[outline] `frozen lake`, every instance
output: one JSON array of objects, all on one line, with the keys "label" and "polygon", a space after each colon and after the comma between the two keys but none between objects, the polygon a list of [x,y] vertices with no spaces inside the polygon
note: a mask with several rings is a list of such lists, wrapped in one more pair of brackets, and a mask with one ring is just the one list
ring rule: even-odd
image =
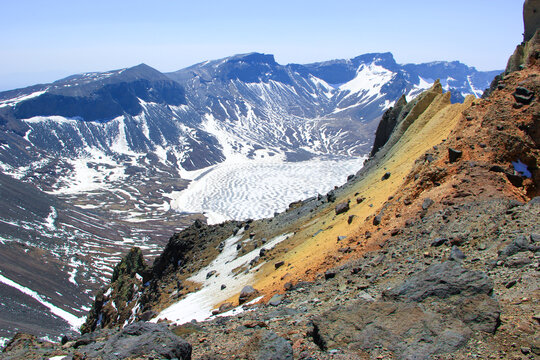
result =
[{"label": "frozen lake", "polygon": [[171,207],[177,211],[192,213],[198,212],[206,214],[209,223],[213,224],[232,219],[239,220],[264,218],[273,216],[274,212],[281,212],[287,209],[290,203],[298,200],[302,200],[320,194],[325,194],[337,185],[345,184],[348,175],[354,174],[361,168],[365,158],[361,158],[332,160],[324,159],[317,159],[299,162],[289,162],[254,160],[228,160],[209,169],[186,174],[194,179],[186,190],[171,194]]}]

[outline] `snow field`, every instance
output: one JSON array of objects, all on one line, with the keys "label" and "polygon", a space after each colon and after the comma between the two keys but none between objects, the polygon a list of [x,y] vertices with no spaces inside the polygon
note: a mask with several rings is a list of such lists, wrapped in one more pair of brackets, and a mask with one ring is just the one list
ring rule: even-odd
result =
[{"label": "snow field", "polygon": [[356,173],[362,167],[364,158],[337,160],[325,160],[319,159],[293,163],[260,161],[256,160],[229,161],[216,165],[212,170],[202,174],[190,183],[187,189],[168,195],[172,198],[171,208],[181,212],[194,213],[201,212],[206,214],[209,223],[218,223],[225,220],[233,219],[240,220],[270,217],[276,212],[280,212],[286,210],[291,202],[296,201],[320,194],[325,194],[336,186],[345,183],[348,175]]}]

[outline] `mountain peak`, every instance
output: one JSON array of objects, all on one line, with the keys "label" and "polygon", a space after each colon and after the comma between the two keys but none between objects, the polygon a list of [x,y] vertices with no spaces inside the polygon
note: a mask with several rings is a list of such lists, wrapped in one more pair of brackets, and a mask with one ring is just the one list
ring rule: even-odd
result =
[{"label": "mountain peak", "polygon": [[235,55],[229,58],[228,57],[228,61],[233,62],[238,62],[242,61],[251,64],[265,64],[275,66],[273,65],[278,65],[275,59],[274,55],[254,52],[250,53],[240,54]]},{"label": "mountain peak", "polygon": [[134,80],[143,78],[149,80],[169,80],[166,76],[157,70],[142,62],[141,64],[125,69],[117,74],[120,75],[123,80]]},{"label": "mountain peak", "polygon": [[384,67],[391,70],[397,66],[397,64],[392,53],[390,52],[385,52],[383,53],[370,53],[361,55],[351,59],[352,63],[358,66],[362,64],[370,63],[374,63]]}]

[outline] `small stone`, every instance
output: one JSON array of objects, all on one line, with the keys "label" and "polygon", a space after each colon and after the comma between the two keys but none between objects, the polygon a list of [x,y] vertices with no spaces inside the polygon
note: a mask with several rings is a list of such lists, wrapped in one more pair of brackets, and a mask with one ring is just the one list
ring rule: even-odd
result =
[{"label": "small stone", "polygon": [[391,174],[390,172],[386,172],[382,177],[381,179],[382,181],[386,180],[390,178]]},{"label": "small stone", "polygon": [[337,239],[338,242],[341,241],[345,240],[347,237],[345,236],[338,236]]},{"label": "small stone", "polygon": [[489,171],[499,173],[503,173],[505,172],[504,168],[500,167],[502,166],[496,165],[494,165],[490,167]]},{"label": "small stone", "polygon": [[227,302],[220,305],[218,310],[218,314],[225,313],[223,312],[228,311],[235,307],[233,305],[233,304],[229,303],[231,302]]},{"label": "small stone", "polygon": [[244,287],[240,293],[239,298],[239,304],[242,304],[256,297],[259,293],[259,291],[253,288],[253,287],[249,285]]},{"label": "small stone", "polygon": [[457,246],[454,245],[451,250],[451,252],[449,258],[451,260],[457,261],[460,262],[467,257],[465,255]]},{"label": "small stone", "polygon": [[412,202],[409,198],[405,198],[403,201],[404,205],[408,206],[412,204]]},{"label": "small stone", "polygon": [[209,272],[206,274],[206,279],[208,279],[214,275],[216,274],[216,270],[213,270]]},{"label": "small stone", "polygon": [[449,162],[452,163],[456,162],[458,159],[462,157],[462,151],[457,150],[452,148],[448,148],[449,158]]},{"label": "small stone", "polygon": [[356,198],[357,205],[358,204],[362,203],[365,199],[364,197],[363,197],[358,197],[360,198]]},{"label": "small stone", "polygon": [[275,265],[275,269],[277,269],[282,266],[284,265],[284,261],[278,261],[280,262],[276,262]]},{"label": "small stone", "polygon": [[509,289],[513,287],[517,282],[516,280],[512,280],[508,282],[505,285],[506,288]]},{"label": "small stone", "polygon": [[373,225],[378,226],[381,222],[382,219],[380,214],[376,216],[373,219]]},{"label": "small stone", "polygon": [[283,295],[276,294],[269,300],[268,304],[272,306],[276,306],[280,305],[284,297]]},{"label": "small stone", "polygon": [[347,201],[348,202],[343,202],[336,205],[335,210],[336,215],[338,215],[346,212],[349,211],[349,202]]},{"label": "small stone", "polygon": [[523,353],[521,354],[528,355],[531,351],[531,349],[527,347],[521,347],[520,350]]},{"label": "small stone", "polygon": [[222,284],[220,288],[222,290],[226,289],[226,285],[224,284]]},{"label": "small stone", "polygon": [[425,210],[427,210],[430,206],[434,204],[434,201],[432,199],[428,198],[427,198],[423,201],[422,205],[422,209]]},{"label": "small stone", "polygon": [[438,247],[446,243],[447,241],[447,239],[445,238],[437,238],[433,240],[430,245],[433,247]]},{"label": "small stone", "polygon": [[327,271],[326,271],[324,275],[325,279],[325,280],[329,280],[330,279],[335,278],[336,274],[336,272],[334,271],[329,270]]},{"label": "small stone", "polygon": [[477,250],[482,251],[486,250],[487,248],[486,244],[485,243],[481,243],[477,245]]},{"label": "small stone", "polygon": [[349,226],[351,224],[356,216],[357,215],[350,215],[347,222],[348,222]]},{"label": "small stone", "polygon": [[292,282],[286,282],[284,285],[284,289],[287,291],[289,291],[293,289],[294,288],[294,284],[293,286]]}]

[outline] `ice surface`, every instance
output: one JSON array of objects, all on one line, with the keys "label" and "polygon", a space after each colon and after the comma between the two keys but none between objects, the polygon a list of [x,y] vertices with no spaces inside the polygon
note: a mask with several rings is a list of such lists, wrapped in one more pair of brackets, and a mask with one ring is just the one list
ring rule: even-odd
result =
[{"label": "ice surface", "polygon": [[192,181],[186,190],[168,195],[173,199],[170,207],[180,212],[195,213],[205,213],[209,223],[216,223],[229,219],[243,220],[248,219],[258,219],[272,216],[276,212],[280,212],[286,210],[291,202],[296,201],[320,194],[325,194],[336,186],[345,183],[347,176],[355,173],[362,167],[364,158],[337,160],[328,160],[318,159],[301,162],[288,163],[279,161],[243,160],[236,158],[217,165],[205,173],[198,173],[199,177]]}]

